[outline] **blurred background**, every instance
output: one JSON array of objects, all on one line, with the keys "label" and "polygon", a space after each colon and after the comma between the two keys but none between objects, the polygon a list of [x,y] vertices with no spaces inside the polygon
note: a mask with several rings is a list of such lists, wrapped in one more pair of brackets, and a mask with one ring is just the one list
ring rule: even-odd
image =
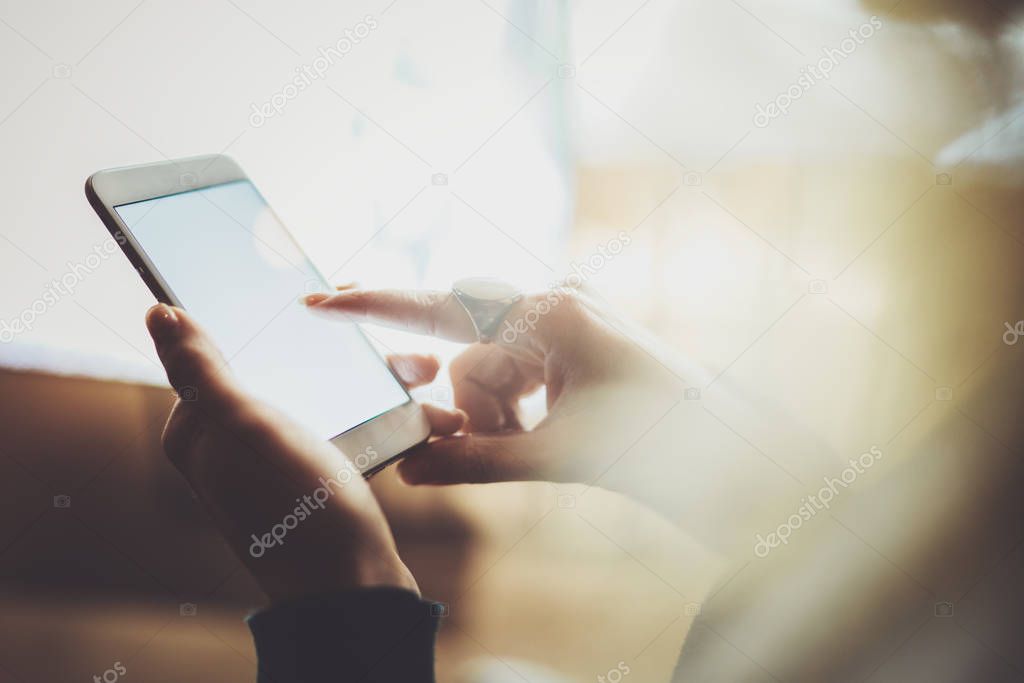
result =
[{"label": "blurred background", "polygon": [[[618,461],[610,478],[652,482],[660,514],[599,489],[534,483],[410,490],[387,473],[374,480],[405,557],[427,595],[450,606],[439,637],[438,676],[441,681],[550,681],[669,680],[685,641],[678,681],[1020,681],[1024,674],[1018,634],[1024,626],[1021,420],[1024,330],[1022,194],[1024,26],[1010,0],[832,0],[642,1],[494,0],[302,2],[165,0],[0,2],[0,427],[0,683],[86,680],[122,665],[131,680],[255,680],[255,659],[243,619],[262,599],[159,450],[159,433],[172,399],[141,321],[153,299],[123,256],[98,254],[108,235],[84,198],[83,181],[100,168],[220,152],[237,158],[320,268],[337,283],[446,289],[459,276],[490,274],[539,290],[575,272],[622,232],[630,244],[587,273],[587,285],[677,359],[671,367],[687,396]],[[790,523],[810,496],[873,447],[883,454],[811,519]],[[385,350],[429,350],[450,360],[456,346],[374,329]],[[358,39],[304,90],[287,86],[359,25]],[[757,539],[796,525],[788,542],[761,554]],[[451,404],[444,379],[416,396]],[[46,296],[66,273],[75,273],[73,294]]]}]

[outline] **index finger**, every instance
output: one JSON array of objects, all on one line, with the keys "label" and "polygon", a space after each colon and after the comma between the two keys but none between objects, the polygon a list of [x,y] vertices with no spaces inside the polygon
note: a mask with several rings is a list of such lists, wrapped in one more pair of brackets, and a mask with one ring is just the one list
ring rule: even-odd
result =
[{"label": "index finger", "polygon": [[419,334],[429,335],[456,342],[469,343],[477,340],[475,329],[466,311],[451,292],[392,290],[350,290],[332,296],[311,295],[304,300],[312,311],[330,316],[341,316],[358,323],[370,322]]}]

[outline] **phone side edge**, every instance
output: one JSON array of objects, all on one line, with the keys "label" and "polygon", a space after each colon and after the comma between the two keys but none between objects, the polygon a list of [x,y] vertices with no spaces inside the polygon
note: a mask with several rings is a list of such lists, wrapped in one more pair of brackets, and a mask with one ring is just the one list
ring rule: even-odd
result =
[{"label": "phone side edge", "polygon": [[85,193],[87,200],[106,228],[111,237],[118,245],[134,269],[158,301],[170,305],[175,305],[174,298],[151,273],[143,258],[129,237],[132,233],[120,223],[113,208],[108,206],[101,197],[95,186],[95,179],[105,171],[99,171],[89,176],[85,183]]}]

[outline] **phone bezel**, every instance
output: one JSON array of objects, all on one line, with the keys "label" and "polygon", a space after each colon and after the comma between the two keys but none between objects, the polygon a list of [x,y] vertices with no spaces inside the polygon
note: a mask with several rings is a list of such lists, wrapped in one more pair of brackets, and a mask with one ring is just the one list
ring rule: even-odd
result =
[{"label": "phone bezel", "polygon": [[[102,170],[91,175],[85,182],[85,192],[89,202],[121,249],[158,301],[184,308],[158,270],[136,240],[131,230],[121,219],[114,207],[135,202],[150,200],[241,180],[255,184],[234,160],[225,155],[205,155],[180,159]],[[399,459],[405,451],[429,438],[430,428],[422,408],[410,396],[408,401],[329,440],[341,451],[354,457],[371,447],[379,459],[360,469],[367,478]]]}]

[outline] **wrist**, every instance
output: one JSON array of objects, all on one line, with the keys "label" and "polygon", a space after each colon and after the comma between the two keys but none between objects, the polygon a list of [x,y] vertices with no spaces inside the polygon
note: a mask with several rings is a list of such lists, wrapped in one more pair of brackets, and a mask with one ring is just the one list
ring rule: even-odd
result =
[{"label": "wrist", "polygon": [[263,567],[261,571],[253,573],[272,606],[317,595],[323,595],[374,588],[393,588],[408,591],[419,597],[420,591],[413,575],[394,551],[386,560],[375,553],[372,557],[354,558],[356,562],[346,562],[344,566],[333,563],[326,557],[306,557],[299,563],[284,567],[279,572],[266,570],[270,567]]},{"label": "wrist", "polygon": [[396,553],[393,560],[385,563],[379,562],[370,563],[360,571],[355,588],[365,588],[388,587],[403,589],[414,593],[418,598],[421,594],[418,585],[412,573]]}]

